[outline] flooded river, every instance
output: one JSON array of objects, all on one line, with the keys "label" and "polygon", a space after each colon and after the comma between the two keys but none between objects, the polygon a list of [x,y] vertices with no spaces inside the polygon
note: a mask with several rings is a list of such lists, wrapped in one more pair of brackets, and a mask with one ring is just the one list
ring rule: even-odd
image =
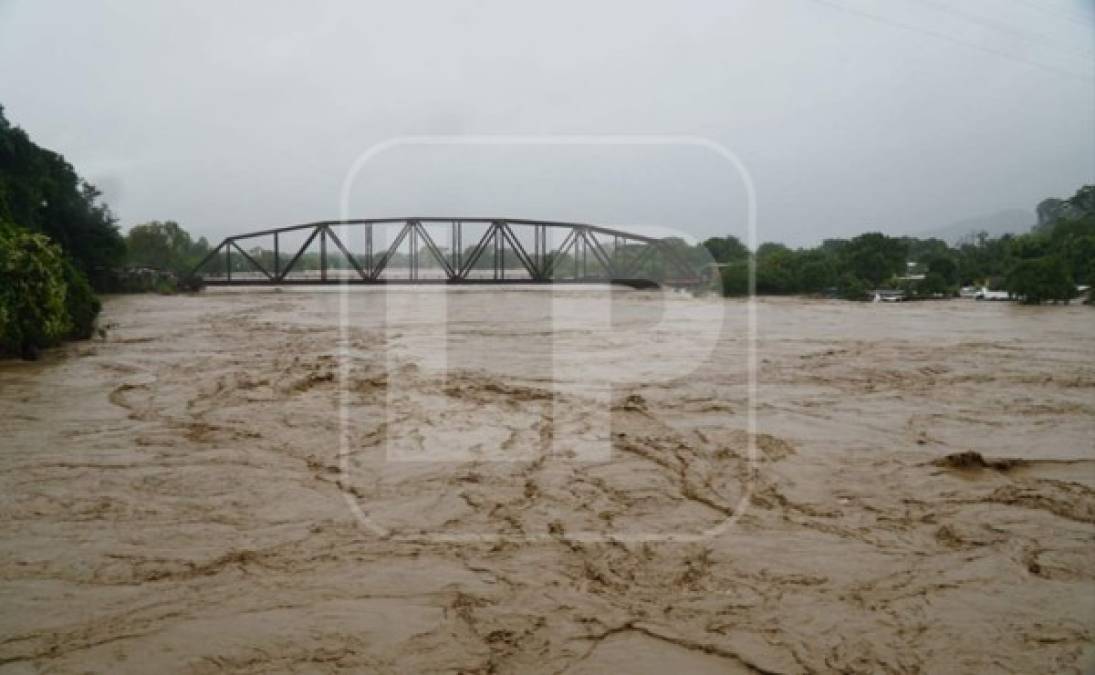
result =
[{"label": "flooded river", "polygon": [[0,672],[298,671],[453,672],[1091,672],[1095,659],[1095,310],[1080,306],[1035,308],[968,301],[884,305],[772,298],[750,303],[653,292],[516,288],[205,292],[197,296],[110,297],[104,308],[105,337],[56,350],[37,363],[0,362]]}]

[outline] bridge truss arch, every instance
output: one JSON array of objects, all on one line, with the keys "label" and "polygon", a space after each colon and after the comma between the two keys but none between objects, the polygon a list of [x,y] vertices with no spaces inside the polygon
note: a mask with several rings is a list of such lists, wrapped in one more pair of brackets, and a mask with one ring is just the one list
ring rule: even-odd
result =
[{"label": "bridge truss arch", "polygon": [[190,272],[191,279],[215,286],[346,284],[616,283],[639,288],[660,286],[693,286],[702,282],[699,273],[690,267],[680,240],[656,238],[590,224],[499,218],[416,217],[322,221],[228,236]]}]

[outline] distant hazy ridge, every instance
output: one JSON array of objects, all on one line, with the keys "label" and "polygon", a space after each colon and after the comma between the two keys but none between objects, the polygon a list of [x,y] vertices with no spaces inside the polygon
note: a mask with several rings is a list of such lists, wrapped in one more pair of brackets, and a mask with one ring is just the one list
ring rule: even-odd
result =
[{"label": "distant hazy ridge", "polygon": [[963,219],[941,227],[920,232],[914,234],[919,238],[928,238],[932,237],[941,239],[952,245],[968,235],[983,231],[991,237],[999,237],[1005,234],[1018,234],[1028,232],[1036,224],[1036,217],[1032,212],[1021,209],[1009,209],[980,216]]}]

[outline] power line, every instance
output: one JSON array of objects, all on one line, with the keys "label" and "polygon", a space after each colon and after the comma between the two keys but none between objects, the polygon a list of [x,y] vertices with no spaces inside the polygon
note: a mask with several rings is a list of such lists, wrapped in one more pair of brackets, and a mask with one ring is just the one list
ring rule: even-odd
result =
[{"label": "power line", "polygon": [[906,30],[918,33],[997,56],[1024,63],[1054,73],[1086,82],[1090,82],[1090,76],[1078,73],[1028,59],[1008,52],[987,47],[955,38],[947,34],[922,28],[909,24],[892,20],[885,17],[854,8],[849,7],[830,0],[810,0],[816,3],[851,14]]}]

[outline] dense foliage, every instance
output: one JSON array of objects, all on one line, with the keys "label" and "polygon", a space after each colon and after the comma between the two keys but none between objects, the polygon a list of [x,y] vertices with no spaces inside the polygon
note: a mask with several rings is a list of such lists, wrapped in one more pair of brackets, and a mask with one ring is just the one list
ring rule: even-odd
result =
[{"label": "dense foliage", "polygon": [[204,237],[194,242],[190,234],[173,221],[153,221],[148,223],[137,225],[130,229],[126,236],[127,264],[132,267],[148,268],[171,272],[177,275],[187,274],[209,251],[209,246]]},{"label": "dense foliage", "polygon": [[1038,304],[1045,301],[1071,299],[1077,295],[1076,287],[1071,278],[1066,267],[1058,257],[1040,257],[1038,258],[1020,260],[1008,274],[1006,281],[1007,290],[1027,304]]},{"label": "dense foliage", "polygon": [[32,356],[38,348],[54,344],[69,334],[72,326],[66,303],[66,286],[63,260],[59,248],[43,235],[32,233],[7,224],[0,224],[0,352]]},{"label": "dense foliage", "polygon": [[124,243],[108,208],[99,201],[100,193],[95,187],[80,179],[71,165],[59,154],[36,145],[23,130],[10,124],[4,116],[0,106],[0,218],[30,231],[43,234],[60,246],[65,256],[98,288],[104,288],[110,271],[123,262],[125,251]]},{"label": "dense foliage", "polygon": [[35,145],[23,130],[10,125],[0,107],[0,354],[19,354],[32,358],[39,348],[55,344],[63,338],[90,338],[101,306],[89,278],[102,288],[124,255],[124,244],[107,207],[98,202],[99,192],[81,180],[61,155]]},{"label": "dense foliage", "polygon": [[749,263],[755,263],[755,291],[760,294],[822,293],[853,299],[865,299],[871,289],[890,288],[906,290],[911,296],[932,297],[954,295],[960,286],[981,286],[1006,289],[1024,302],[1035,303],[1075,298],[1077,285],[1091,286],[1095,280],[1095,186],[1085,186],[1070,200],[1053,200],[1052,208],[1040,208],[1040,217],[1056,216],[1028,233],[992,238],[980,232],[952,248],[941,240],[894,237],[872,232],[847,240],[827,240],[817,247],[794,249],[773,242],[760,245],[754,255],[735,237],[713,238],[703,244],[719,267],[723,292],[728,295],[749,294]]},{"label": "dense foliage", "polygon": [[66,313],[69,321],[69,329],[67,337],[74,339],[88,339],[93,335],[96,319],[101,310],[101,302],[94,292],[86,277],[66,258],[61,259],[63,279],[66,287],[65,300]]}]

